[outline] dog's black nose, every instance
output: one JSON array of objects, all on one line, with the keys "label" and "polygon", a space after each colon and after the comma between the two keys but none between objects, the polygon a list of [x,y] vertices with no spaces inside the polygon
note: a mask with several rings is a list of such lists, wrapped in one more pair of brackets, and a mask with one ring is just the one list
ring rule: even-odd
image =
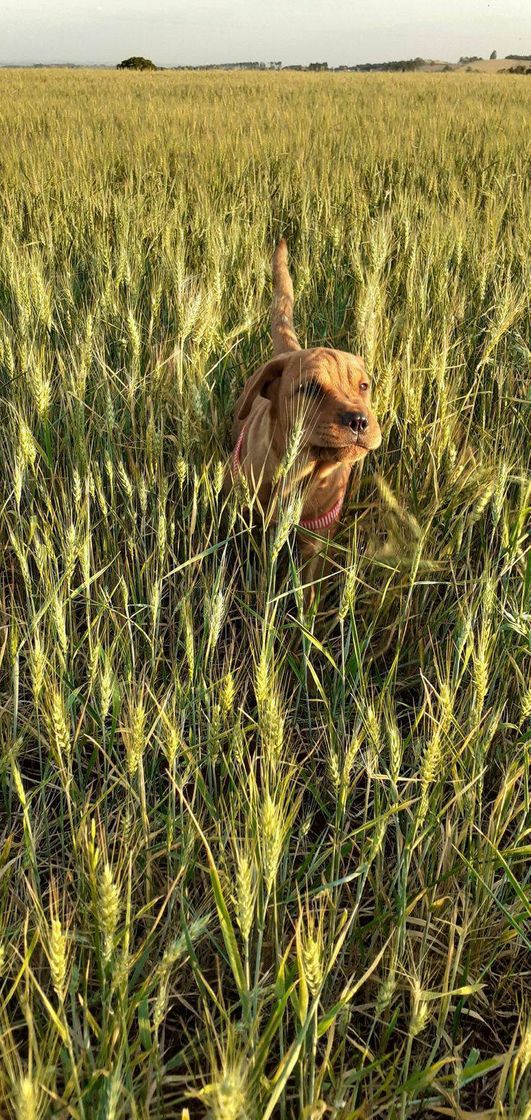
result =
[{"label": "dog's black nose", "polygon": [[369,420],[366,414],[360,411],[347,411],[340,414],[340,421],[342,425],[349,428],[354,432],[359,434],[366,431],[369,425]]}]

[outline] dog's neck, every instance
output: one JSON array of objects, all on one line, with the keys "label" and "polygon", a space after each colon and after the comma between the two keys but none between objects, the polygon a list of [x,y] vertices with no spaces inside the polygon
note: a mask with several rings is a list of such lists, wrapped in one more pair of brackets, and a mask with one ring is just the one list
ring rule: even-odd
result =
[{"label": "dog's neck", "polygon": [[[279,467],[286,457],[286,443],[275,417],[270,401],[262,397],[256,400],[244,427],[244,436],[238,458],[238,464],[251,488],[264,506],[268,503],[278,477]],[[351,468],[351,463],[322,460],[312,454],[311,449],[305,449],[298,455],[297,460],[283,478],[283,494],[286,499],[300,488],[304,494],[302,513],[304,518],[319,516],[331,507],[338,495],[344,495],[348,484]]]}]

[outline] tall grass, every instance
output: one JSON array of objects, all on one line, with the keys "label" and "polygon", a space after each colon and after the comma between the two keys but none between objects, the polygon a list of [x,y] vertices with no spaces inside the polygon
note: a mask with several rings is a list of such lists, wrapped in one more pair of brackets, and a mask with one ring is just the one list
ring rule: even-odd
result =
[{"label": "tall grass", "polygon": [[[529,91],[517,77],[141,74],[0,72],[0,188],[1,584],[0,1111],[19,1120],[53,1115],[84,1120],[133,1117],[298,1118],[530,1117],[529,715],[527,518],[529,509],[529,216],[525,171]],[[335,575],[322,585],[318,612],[304,613],[299,563],[288,524],[282,540],[245,513],[240,493],[222,494],[232,406],[245,378],[269,352],[270,253],[282,233],[293,251],[299,337],[363,353],[375,379],[383,446],[367,463],[338,540]]]}]

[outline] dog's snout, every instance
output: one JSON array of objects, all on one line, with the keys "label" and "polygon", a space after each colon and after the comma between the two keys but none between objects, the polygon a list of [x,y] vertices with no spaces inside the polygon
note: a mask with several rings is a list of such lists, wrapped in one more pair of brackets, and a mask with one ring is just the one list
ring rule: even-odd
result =
[{"label": "dog's snout", "polygon": [[340,414],[340,423],[354,432],[359,434],[365,432],[369,426],[369,420],[366,414],[360,411],[345,411]]}]

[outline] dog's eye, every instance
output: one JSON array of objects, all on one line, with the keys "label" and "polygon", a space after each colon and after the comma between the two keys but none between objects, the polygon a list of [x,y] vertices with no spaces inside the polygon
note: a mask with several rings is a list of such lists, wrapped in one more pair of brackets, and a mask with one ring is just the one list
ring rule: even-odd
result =
[{"label": "dog's eye", "polygon": [[368,390],[369,386],[370,385],[366,382],[361,382],[359,387],[361,392],[364,392]]},{"label": "dog's eye", "polygon": [[318,381],[312,380],[308,380],[300,385],[297,390],[298,393],[302,392],[307,396],[314,398],[322,397],[323,391],[322,387]]}]

